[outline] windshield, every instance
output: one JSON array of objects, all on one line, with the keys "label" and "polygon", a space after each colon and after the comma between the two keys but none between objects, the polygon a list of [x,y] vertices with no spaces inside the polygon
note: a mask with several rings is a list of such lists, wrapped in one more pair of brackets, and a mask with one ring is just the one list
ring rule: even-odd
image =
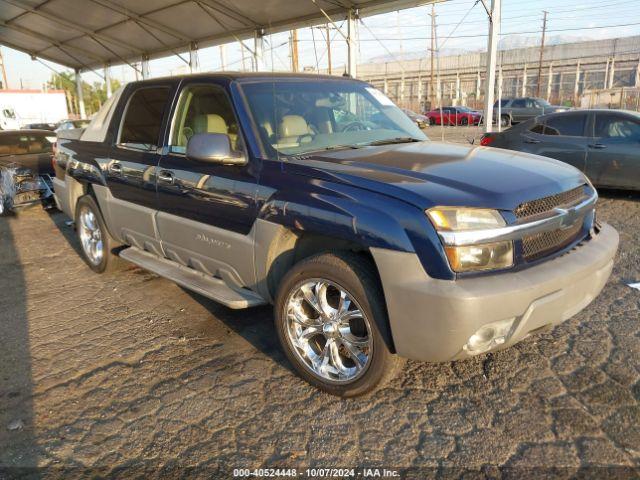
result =
[{"label": "windshield", "polygon": [[55,142],[55,136],[49,136],[33,134],[9,133],[0,134],[0,156],[11,155],[31,154],[52,153],[52,143]]},{"label": "windshield", "polygon": [[278,153],[286,155],[301,155],[318,151],[348,148],[356,148],[372,144],[397,143],[428,140],[421,130],[390,100],[381,92],[363,83],[346,80],[315,80],[310,80],[248,83],[241,85],[266,151],[271,158],[277,158]]}]

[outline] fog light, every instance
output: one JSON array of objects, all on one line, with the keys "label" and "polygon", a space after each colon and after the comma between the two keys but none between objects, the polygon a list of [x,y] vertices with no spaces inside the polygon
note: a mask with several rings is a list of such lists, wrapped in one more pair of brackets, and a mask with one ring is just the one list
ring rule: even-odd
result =
[{"label": "fog light", "polygon": [[463,347],[466,352],[472,355],[483,353],[506,342],[511,332],[512,326],[516,317],[484,325],[469,338],[467,343]]}]

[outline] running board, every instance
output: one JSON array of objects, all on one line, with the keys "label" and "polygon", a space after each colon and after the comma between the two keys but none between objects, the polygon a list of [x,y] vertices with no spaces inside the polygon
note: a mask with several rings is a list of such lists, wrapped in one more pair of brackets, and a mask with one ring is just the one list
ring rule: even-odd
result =
[{"label": "running board", "polygon": [[222,304],[232,309],[241,309],[266,304],[267,302],[260,296],[248,290],[244,291],[233,290],[220,279],[212,277],[193,269],[180,265],[168,259],[164,259],[135,247],[130,247],[120,251],[119,256],[124,259],[156,274],[172,281],[183,287]]}]

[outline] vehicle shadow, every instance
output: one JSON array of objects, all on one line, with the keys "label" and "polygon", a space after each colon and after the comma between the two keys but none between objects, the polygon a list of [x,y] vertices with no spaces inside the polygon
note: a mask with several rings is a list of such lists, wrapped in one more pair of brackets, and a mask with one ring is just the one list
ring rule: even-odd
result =
[{"label": "vehicle shadow", "polygon": [[607,189],[603,188],[603,189],[598,188],[598,194],[604,198],[636,201],[640,201],[640,191],[621,190]]},{"label": "vehicle shadow", "polygon": [[55,227],[58,229],[68,243],[79,256],[82,256],[81,247],[76,235],[74,224],[67,224],[71,220],[64,213],[57,210],[53,210],[48,212],[50,218]]},{"label": "vehicle shadow", "polygon": [[274,325],[273,314],[273,307],[269,305],[247,309],[235,310],[229,308],[189,290],[182,288],[187,294],[207,310],[217,319],[224,323],[230,330],[243,338],[259,351],[273,360],[281,366],[293,373],[293,369],[282,351]]},{"label": "vehicle shadow", "polygon": [[40,453],[36,439],[33,403],[33,384],[27,304],[27,287],[20,257],[12,230],[12,225],[19,220],[15,217],[2,217],[0,221],[0,478],[17,476],[35,478],[40,476],[36,469]]}]

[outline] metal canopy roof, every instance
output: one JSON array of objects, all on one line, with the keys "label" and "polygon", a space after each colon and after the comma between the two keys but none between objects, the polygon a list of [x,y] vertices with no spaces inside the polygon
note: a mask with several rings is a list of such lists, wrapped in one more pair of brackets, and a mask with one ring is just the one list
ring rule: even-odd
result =
[{"label": "metal canopy roof", "polygon": [[257,31],[274,33],[326,22],[322,9],[335,21],[343,21],[349,9],[357,9],[361,17],[432,3],[433,0],[0,0],[0,44],[75,69],[86,70],[100,68],[106,65],[131,64],[142,60],[183,53],[191,48],[200,48],[253,38]]}]

